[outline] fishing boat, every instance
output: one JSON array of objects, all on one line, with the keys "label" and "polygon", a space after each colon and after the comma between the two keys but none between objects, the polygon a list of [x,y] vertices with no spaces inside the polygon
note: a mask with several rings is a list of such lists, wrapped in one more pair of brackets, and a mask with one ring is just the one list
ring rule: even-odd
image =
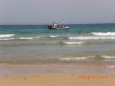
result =
[{"label": "fishing boat", "polygon": [[56,24],[58,23],[53,22],[47,26],[49,27],[48,28],[51,30],[68,30],[70,28],[68,26],[60,25]]}]

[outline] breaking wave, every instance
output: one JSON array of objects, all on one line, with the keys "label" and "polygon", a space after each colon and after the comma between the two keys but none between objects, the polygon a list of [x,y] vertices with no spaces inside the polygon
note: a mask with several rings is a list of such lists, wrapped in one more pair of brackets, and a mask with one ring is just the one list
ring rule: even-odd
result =
[{"label": "breaking wave", "polygon": [[100,36],[115,36],[115,32],[104,32],[106,33],[102,32],[92,32],[93,35]]},{"label": "breaking wave", "polygon": [[35,39],[39,39],[41,37],[37,36],[39,37],[21,37],[18,39],[30,40]]},{"label": "breaking wave", "polygon": [[115,59],[115,56],[110,56],[105,55],[101,56],[104,57],[106,59]]},{"label": "breaking wave", "polygon": [[0,40],[14,40],[16,38],[0,38]]},{"label": "breaking wave", "polygon": [[107,39],[115,39],[115,36],[79,36],[77,37],[71,37],[67,38],[70,39],[83,40],[99,40],[102,39],[100,40]]},{"label": "breaking wave", "polygon": [[71,45],[78,45],[83,43],[85,42],[63,42],[64,44]]},{"label": "breaking wave", "polygon": [[73,42],[65,41],[62,41],[58,42],[49,43],[52,44],[57,45],[55,44],[60,45],[79,45],[85,43],[83,42]]},{"label": "breaking wave", "polygon": [[14,38],[12,37],[16,34],[0,34],[0,40],[13,40]]},{"label": "breaking wave", "polygon": [[6,38],[14,36],[16,34],[0,34],[0,38]]},{"label": "breaking wave", "polygon": [[81,40],[102,40],[111,39],[115,39],[115,32],[91,32],[93,33],[90,33],[94,35],[89,35],[79,36],[75,36],[71,37],[73,36],[69,37],[68,38],[68,39],[72,39]]},{"label": "breaking wave", "polygon": [[[95,34],[95,36],[93,35],[84,35],[80,36],[79,34],[79,36],[75,36],[74,34],[74,36],[66,35],[44,35],[38,36],[40,35],[36,36],[31,36],[25,37],[27,36],[23,37],[25,36],[18,36],[16,35],[15,37],[15,34],[0,34],[0,40],[41,40],[39,39],[44,40],[48,39],[53,40],[57,40],[55,39],[61,40],[59,39],[64,40],[69,40],[67,39],[72,40],[104,40],[108,39],[106,40],[111,39],[111,40],[115,39],[115,32],[111,33],[113,32],[102,33],[100,32],[98,33],[93,32],[91,33]],[[80,42],[62,42],[65,44],[71,44],[69,45],[74,44],[83,44]]]},{"label": "breaking wave", "polygon": [[[115,56],[111,56],[103,55],[101,56],[97,55],[95,56],[89,56],[77,57],[71,57],[59,58],[58,59],[62,61],[73,61],[84,60],[102,60],[103,57],[103,61],[105,59],[115,59]],[[91,58],[92,58],[93,59],[91,59]]]},{"label": "breaking wave", "polygon": [[53,35],[49,35],[50,38],[56,38],[60,36]]},{"label": "breaking wave", "polygon": [[59,60],[64,61],[73,61],[80,60],[84,60],[88,58],[89,57],[75,57],[77,58],[71,57],[68,57],[64,58],[59,58]]}]

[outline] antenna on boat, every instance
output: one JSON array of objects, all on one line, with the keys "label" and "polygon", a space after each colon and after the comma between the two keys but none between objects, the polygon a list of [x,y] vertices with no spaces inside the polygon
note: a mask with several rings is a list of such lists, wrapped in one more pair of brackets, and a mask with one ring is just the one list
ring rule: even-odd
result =
[{"label": "antenna on boat", "polygon": [[62,23],[65,24],[64,18],[63,20],[62,18]]}]

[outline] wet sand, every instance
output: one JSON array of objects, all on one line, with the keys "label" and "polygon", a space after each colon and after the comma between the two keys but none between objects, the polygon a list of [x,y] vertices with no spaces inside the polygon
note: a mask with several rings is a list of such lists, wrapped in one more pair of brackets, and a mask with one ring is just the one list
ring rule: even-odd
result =
[{"label": "wet sand", "polygon": [[75,74],[69,73],[40,73],[36,74],[26,74],[12,75],[8,75],[0,76],[0,85],[3,86],[111,86],[115,85],[115,74],[79,74],[73,73]]},{"label": "wet sand", "polygon": [[27,74],[42,73],[76,73],[80,74],[78,73],[89,74],[115,74],[115,65],[107,64],[39,64],[39,65],[37,64],[33,64],[35,65],[31,64],[27,64],[23,65],[23,64],[21,65],[17,64],[13,65],[15,64],[10,65],[12,64],[6,64],[8,65],[4,64],[0,64],[0,75],[12,75],[23,74]]},{"label": "wet sand", "polygon": [[53,65],[49,64],[51,65],[0,65],[0,86],[113,86],[115,83],[115,67],[110,65],[111,66],[103,65],[71,65],[51,64]]}]

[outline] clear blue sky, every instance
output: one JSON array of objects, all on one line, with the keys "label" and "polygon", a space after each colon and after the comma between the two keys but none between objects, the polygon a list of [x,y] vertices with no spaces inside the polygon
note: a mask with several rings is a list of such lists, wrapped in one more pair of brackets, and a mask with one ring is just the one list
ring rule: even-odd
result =
[{"label": "clear blue sky", "polygon": [[47,23],[52,21],[61,22],[62,19],[66,20],[65,21],[65,23],[74,23],[78,24],[83,23],[115,23],[115,0],[0,0],[0,24],[47,24]]}]

